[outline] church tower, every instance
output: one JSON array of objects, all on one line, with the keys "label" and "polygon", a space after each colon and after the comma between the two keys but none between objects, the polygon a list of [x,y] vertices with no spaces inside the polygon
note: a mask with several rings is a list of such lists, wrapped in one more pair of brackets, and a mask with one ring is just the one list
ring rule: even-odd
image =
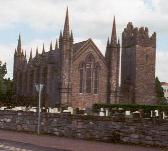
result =
[{"label": "church tower", "polygon": [[132,23],[130,21],[127,26],[124,30],[122,34],[122,54],[121,61],[122,59],[121,66],[121,92],[123,99],[121,99],[121,102],[126,103],[147,104],[152,104],[156,103],[155,84],[155,70],[156,48],[156,33],[153,33],[150,37],[148,32],[148,28],[137,28],[133,27]]},{"label": "church tower", "polygon": [[21,44],[21,36],[19,35],[18,43],[17,48],[18,49],[15,49],[14,57],[14,61],[13,74],[14,86],[14,90],[15,94],[18,94],[19,93],[21,89],[21,85],[22,85],[19,79],[20,77],[21,79],[20,75],[22,68],[23,67],[25,63],[25,59],[26,59],[23,52]]},{"label": "church tower", "polygon": [[67,8],[65,20],[63,32],[63,35],[61,31],[59,39],[59,44],[61,51],[61,86],[60,90],[61,100],[61,104],[66,105],[72,105],[70,104],[71,100],[71,83],[72,61],[72,56],[73,50],[72,52],[73,46],[73,35],[71,31],[70,33],[69,23],[69,19],[68,8]]},{"label": "church tower", "polygon": [[111,40],[110,42],[108,38],[107,44],[105,58],[107,65],[108,70],[107,77],[107,103],[118,103],[118,99],[119,83],[119,76],[120,58],[120,45],[119,41],[117,42],[116,25],[115,20],[115,16],[114,18],[113,25],[112,29]]}]

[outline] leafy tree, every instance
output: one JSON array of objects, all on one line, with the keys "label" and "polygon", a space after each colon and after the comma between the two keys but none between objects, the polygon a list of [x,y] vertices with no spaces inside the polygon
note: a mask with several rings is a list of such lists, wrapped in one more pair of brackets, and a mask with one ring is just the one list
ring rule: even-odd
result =
[{"label": "leafy tree", "polygon": [[12,105],[13,88],[13,82],[14,81],[10,80],[10,78],[6,79],[5,76],[7,73],[6,63],[3,64],[0,60],[0,105],[10,105],[8,106]]},{"label": "leafy tree", "polygon": [[1,98],[4,93],[4,76],[6,75],[7,71],[6,67],[6,63],[2,64],[1,60],[0,63],[0,96]]},{"label": "leafy tree", "polygon": [[166,104],[166,100],[164,96],[164,92],[160,82],[157,76],[155,79],[155,82],[156,94],[159,102],[157,103],[162,104]]},{"label": "leafy tree", "polygon": [[5,78],[3,77],[7,74],[6,63],[2,64],[1,60],[0,62],[0,73],[1,77]]}]

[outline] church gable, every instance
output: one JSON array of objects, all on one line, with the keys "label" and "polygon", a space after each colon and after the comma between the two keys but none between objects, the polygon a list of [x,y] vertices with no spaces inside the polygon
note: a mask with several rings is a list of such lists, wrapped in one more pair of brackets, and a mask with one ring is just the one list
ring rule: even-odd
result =
[{"label": "church gable", "polygon": [[72,106],[88,107],[97,102],[105,102],[106,98],[106,89],[107,73],[107,69],[104,57],[96,46],[90,38],[81,48],[77,50],[73,57],[72,70],[72,80]]},{"label": "church gable", "polygon": [[103,61],[105,65],[106,64],[105,61],[105,59],[102,53],[101,52],[92,40],[93,39],[89,39],[85,41],[83,41],[81,42],[76,44],[76,47],[73,48],[79,48],[74,50],[75,54],[74,52],[73,61],[74,61],[80,57],[81,55],[83,56],[84,54],[82,53],[90,53],[88,52],[95,54],[101,61],[102,59],[102,63]]}]

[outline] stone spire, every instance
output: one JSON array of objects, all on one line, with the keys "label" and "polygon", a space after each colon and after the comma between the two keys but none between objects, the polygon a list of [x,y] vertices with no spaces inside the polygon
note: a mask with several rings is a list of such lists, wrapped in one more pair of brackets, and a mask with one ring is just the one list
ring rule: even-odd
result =
[{"label": "stone spire", "polygon": [[36,49],[36,56],[38,56],[38,46]]},{"label": "stone spire", "polygon": [[60,31],[59,40],[59,46],[60,50],[62,46],[62,37],[63,39],[62,35],[62,31]]},{"label": "stone spire", "polygon": [[45,47],[43,42],[43,46],[42,53],[45,53]]},{"label": "stone spire", "polygon": [[22,64],[24,60],[24,53],[22,48],[20,58],[21,63],[20,61],[21,65]]},{"label": "stone spire", "polygon": [[24,56],[26,60],[26,49],[25,51],[25,55]]},{"label": "stone spire", "polygon": [[117,39],[116,28],[115,15],[114,17],[112,31],[111,40],[111,44],[116,44],[117,43]]},{"label": "stone spire", "polygon": [[107,47],[108,47],[110,43],[109,38],[109,36],[107,42]]},{"label": "stone spire", "polygon": [[22,48],[21,52],[21,56],[25,57],[24,56],[24,52]]},{"label": "stone spire", "polygon": [[24,58],[24,62],[25,64],[24,65],[28,64],[27,63],[26,50],[25,51]]},{"label": "stone spire", "polygon": [[58,49],[58,42],[56,38],[55,49],[55,50]]},{"label": "stone spire", "polygon": [[108,38],[106,48],[105,57],[107,62],[108,59],[107,59],[109,56],[109,50],[110,52],[109,47],[110,43],[109,36]]},{"label": "stone spire", "polygon": [[120,45],[120,40],[118,38],[118,45]]},{"label": "stone spire", "polygon": [[70,38],[72,42],[74,41],[72,29],[71,31]]},{"label": "stone spire", "polygon": [[62,31],[60,31],[59,40],[62,40],[63,35],[62,37]]},{"label": "stone spire", "polygon": [[50,47],[50,52],[52,49],[52,42],[51,40]]},{"label": "stone spire", "polygon": [[22,50],[21,45],[21,35],[19,33],[18,45],[17,46],[17,50],[18,54],[21,54],[21,48]]},{"label": "stone spire", "polygon": [[32,59],[32,48],[31,48],[29,60],[30,62]]},{"label": "stone spire", "polygon": [[17,53],[17,51],[15,47],[15,51],[14,55],[18,54]]},{"label": "stone spire", "polygon": [[64,39],[69,38],[69,33],[70,35],[69,28],[69,20],[68,7],[67,7],[65,20],[63,34],[63,38],[66,38]]}]

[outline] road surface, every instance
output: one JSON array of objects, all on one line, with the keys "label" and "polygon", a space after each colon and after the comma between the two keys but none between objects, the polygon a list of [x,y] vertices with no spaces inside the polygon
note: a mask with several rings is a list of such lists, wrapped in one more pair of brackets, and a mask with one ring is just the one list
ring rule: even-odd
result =
[{"label": "road surface", "polygon": [[0,139],[0,151],[69,151],[71,150],[66,150],[53,148],[49,147],[44,147],[36,145],[25,143],[17,142],[8,140],[4,140]]},{"label": "road surface", "polygon": [[149,147],[132,145],[116,144],[99,142],[91,141],[79,140],[70,138],[60,137],[45,135],[41,135],[39,136],[35,134],[19,132],[9,131],[0,130],[0,151],[168,151],[168,149],[164,148],[162,149],[155,147]]}]

